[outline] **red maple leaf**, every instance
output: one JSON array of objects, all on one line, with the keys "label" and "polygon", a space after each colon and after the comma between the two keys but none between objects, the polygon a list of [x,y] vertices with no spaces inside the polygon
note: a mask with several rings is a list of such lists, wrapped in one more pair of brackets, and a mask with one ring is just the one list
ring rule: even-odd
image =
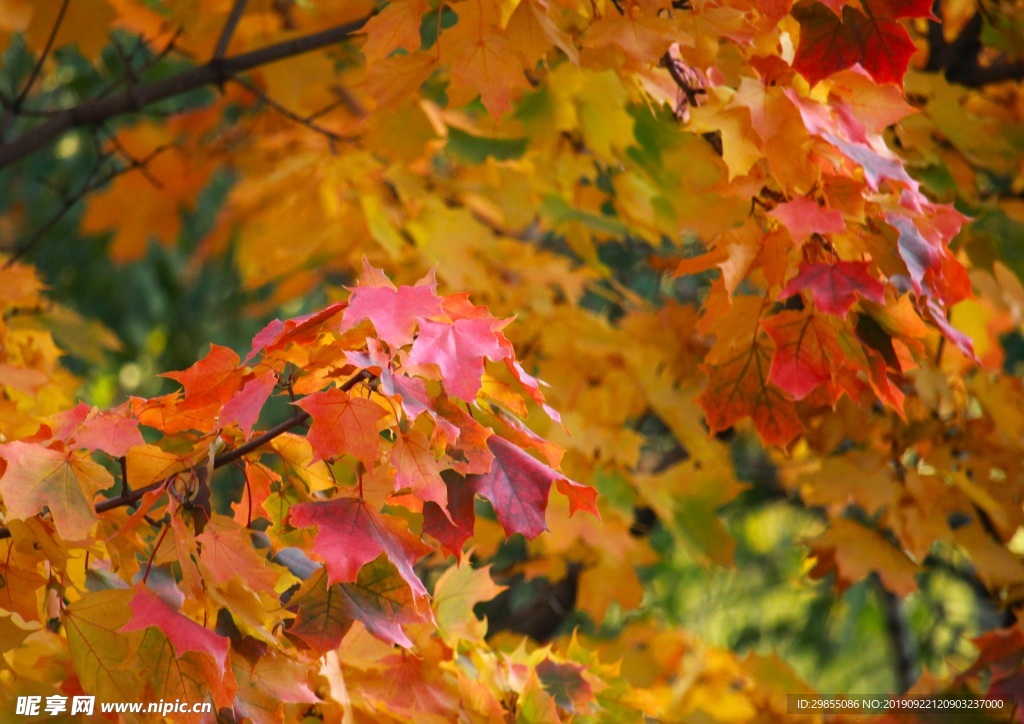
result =
[{"label": "red maple leaf", "polygon": [[290,508],[289,519],[294,527],[308,527],[314,525],[318,527],[313,549],[325,563],[330,583],[356,581],[360,569],[384,551],[416,595],[426,595],[426,590],[413,568],[418,560],[432,550],[412,534],[398,519],[380,514],[367,506],[362,499],[340,497],[327,501],[296,504]]},{"label": "red maple leaf", "polygon": [[242,387],[222,408],[220,416],[220,424],[225,425],[236,424],[248,437],[253,426],[257,421],[263,407],[276,385],[277,377],[273,372],[267,371],[250,379]]},{"label": "red maple leaf", "polygon": [[534,458],[517,446],[497,435],[491,435],[487,440],[487,445],[494,457],[490,471],[480,475],[468,476],[476,491],[491,502],[497,517],[507,535],[521,533],[531,540],[547,529],[545,515],[551,483],[564,476]]},{"label": "red maple leaf", "polygon": [[120,630],[126,632],[144,629],[152,626],[157,628],[167,637],[178,657],[190,651],[206,654],[212,657],[223,671],[227,660],[230,639],[218,635],[175,610],[148,589],[143,587],[137,590],[129,605],[134,615]]},{"label": "red maple leaf", "polygon": [[778,388],[769,381],[769,372],[772,354],[771,346],[756,332],[749,344],[739,347],[735,353],[720,364],[705,367],[709,377],[708,386],[699,399],[706,416],[706,421],[712,433],[727,429],[744,417],[751,417],[758,432],[765,443],[785,446],[804,429],[792,401]]},{"label": "red maple leaf", "polygon": [[786,311],[763,320],[764,329],[777,345],[773,356],[768,379],[796,399],[803,399],[821,384],[832,379],[832,370],[842,355],[836,331],[830,318],[806,310],[802,312]]},{"label": "red maple leaf", "polygon": [[846,229],[841,212],[823,207],[814,201],[805,197],[797,197],[791,201],[781,204],[771,211],[769,215],[775,218],[787,227],[796,245],[800,245],[812,234],[816,233],[821,234],[842,232]]},{"label": "red maple leaf", "polygon": [[103,451],[114,457],[123,457],[132,446],[146,444],[139,430],[138,420],[115,411],[103,411],[83,421],[73,435],[74,446]]},{"label": "red maple leaf", "polygon": [[824,312],[844,317],[859,295],[877,303],[882,303],[884,294],[884,285],[868,273],[868,262],[839,261],[834,263],[805,263],[800,266],[797,276],[790,280],[780,294],[784,297],[792,296],[802,291],[809,291],[817,307]]},{"label": "red maple leaf", "polygon": [[216,403],[222,403],[228,400],[238,388],[242,375],[239,365],[238,355],[231,349],[211,344],[211,349],[207,356],[184,371],[163,373],[163,376],[176,380],[185,388],[185,398],[179,406],[185,409],[195,409]]},{"label": "red maple leaf", "polygon": [[397,289],[384,286],[360,286],[352,290],[348,306],[343,314],[342,331],[352,328],[362,321],[369,320],[374,326],[380,339],[393,348],[401,347],[413,341],[413,334],[418,318],[442,315],[441,298],[435,293],[433,283],[414,286],[402,286]]},{"label": "red maple leaf", "polygon": [[444,549],[456,556],[460,561],[465,542],[473,535],[475,522],[475,512],[474,507],[475,489],[472,482],[454,474],[445,473],[447,491],[448,509],[444,510],[434,502],[425,502],[423,509],[423,531],[439,541]]},{"label": "red maple leaf", "polygon": [[274,320],[266,325],[261,331],[254,336],[251,350],[247,356],[246,361],[250,360],[258,353],[272,349],[284,347],[293,342],[301,342],[305,339],[315,338],[329,323],[333,324],[333,317],[346,307],[346,302],[336,302],[322,309],[312,313],[284,321]]},{"label": "red maple leaf", "polygon": [[352,397],[343,390],[333,388],[312,394],[294,403],[310,414],[313,421],[307,436],[314,452],[313,463],[326,458],[333,458],[350,453],[368,468],[374,467],[380,442],[378,423],[386,414],[380,406],[368,400]]},{"label": "red maple leaf", "polygon": [[[814,0],[805,0],[794,6],[792,13],[800,25],[800,41],[792,66],[813,84],[834,73],[859,63],[879,83],[891,82],[901,85],[910,58],[916,49],[906,29],[895,21],[895,17],[883,12],[875,12],[876,6],[870,5],[868,15],[848,5],[843,5],[841,18],[827,6]],[[897,5],[897,10],[904,13],[903,5]]]},{"label": "red maple leaf", "polygon": [[452,323],[440,323],[422,319],[419,324],[420,332],[412,347],[408,360],[409,365],[436,364],[440,369],[444,386],[448,391],[466,402],[473,402],[481,386],[484,357],[496,361],[507,358],[510,353],[495,329],[503,323],[492,318],[459,319]]}]

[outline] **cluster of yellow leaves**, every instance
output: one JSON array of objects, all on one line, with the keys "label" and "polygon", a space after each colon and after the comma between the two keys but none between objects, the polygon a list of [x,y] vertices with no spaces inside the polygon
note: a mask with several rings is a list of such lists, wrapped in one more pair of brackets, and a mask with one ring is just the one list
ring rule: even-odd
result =
[{"label": "cluster of yellow leaves", "polygon": [[39,418],[67,408],[71,405],[78,382],[58,361],[63,352],[55,342],[51,330],[53,321],[62,314],[43,296],[43,286],[33,268],[27,265],[2,261],[0,268],[0,411],[0,434],[5,439],[18,439],[34,432]]}]

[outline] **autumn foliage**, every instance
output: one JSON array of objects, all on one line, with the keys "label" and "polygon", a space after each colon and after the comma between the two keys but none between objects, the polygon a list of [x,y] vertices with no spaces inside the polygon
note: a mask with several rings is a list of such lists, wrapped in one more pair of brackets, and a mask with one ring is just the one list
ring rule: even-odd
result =
[{"label": "autumn foliage", "polygon": [[[778,653],[753,646],[743,657],[685,630],[672,607],[677,565],[713,570],[736,563],[729,514],[759,505],[799,511],[810,522],[782,546],[807,551],[794,587],[878,591],[896,664],[887,694],[1020,701],[1024,637],[1015,618],[1024,590],[1024,391],[1013,371],[1024,303],[1015,239],[1024,225],[1020,9],[961,2],[728,0],[235,2],[43,0],[0,2],[5,58],[0,168],[21,195],[4,206],[0,229],[11,237],[0,273],[0,466],[0,707],[20,696],[87,693],[106,701],[211,700],[224,720],[525,721],[761,720],[785,716],[788,695],[815,691]],[[213,290],[210,315],[230,293],[246,297],[235,320],[272,319],[251,339],[214,340],[187,370],[164,372],[174,391],[134,395],[141,381],[99,384],[110,334],[86,324],[75,263],[62,261],[57,232],[72,235],[115,275],[184,249],[179,277],[201,287],[205,269],[226,263],[233,288]],[[915,660],[906,610],[944,574],[970,589],[982,616],[954,634],[946,656]],[[93,363],[76,377],[59,361],[64,351]],[[147,336],[130,369],[156,345]],[[43,204],[34,183],[58,196]]]}]

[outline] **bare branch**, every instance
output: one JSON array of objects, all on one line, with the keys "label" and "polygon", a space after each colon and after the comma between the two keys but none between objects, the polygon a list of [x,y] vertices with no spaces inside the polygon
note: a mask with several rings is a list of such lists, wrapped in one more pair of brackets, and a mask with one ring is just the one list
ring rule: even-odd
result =
[{"label": "bare branch", "polygon": [[217,42],[213,57],[214,60],[219,60],[224,57],[246,5],[246,0],[235,0]]},{"label": "bare branch", "polygon": [[219,85],[246,70],[319,49],[345,40],[360,30],[368,18],[364,18],[316,33],[296,38],[235,56],[215,60],[166,78],[136,87],[133,91],[104,99],[93,99],[61,112],[10,142],[0,145],[0,168],[6,167],[54,141],[71,129],[98,125],[110,119],[130,112],[142,110],[151,104],[212,84]]}]

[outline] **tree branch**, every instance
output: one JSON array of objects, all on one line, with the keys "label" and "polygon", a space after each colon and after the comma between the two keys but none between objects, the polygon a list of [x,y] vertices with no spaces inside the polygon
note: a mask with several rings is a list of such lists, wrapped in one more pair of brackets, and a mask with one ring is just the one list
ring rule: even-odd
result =
[{"label": "tree branch", "polygon": [[220,60],[225,56],[229,45],[245,8],[247,0],[236,0],[233,4],[228,18],[225,23],[219,36],[213,56],[213,60]]},{"label": "tree branch", "polygon": [[204,64],[169,77],[133,88],[128,92],[107,98],[90,100],[61,112],[10,142],[0,145],[0,169],[16,162],[54,141],[71,129],[86,126],[94,126],[122,114],[141,110],[149,105],[211,84],[219,85],[243,71],[309,52],[346,40],[363,27],[367,17],[316,33],[296,38],[235,56],[211,60]]},{"label": "tree branch", "polygon": [[[219,468],[232,463],[303,422],[309,417],[308,413],[300,410],[289,418],[236,448],[217,456],[214,460],[213,468]],[[137,489],[130,488],[126,479],[122,481],[122,494],[99,502],[94,505],[95,512],[99,514],[135,503],[146,494],[169,484],[179,473]],[[371,379],[373,375],[365,370],[361,371],[338,387],[343,391],[349,391],[359,384]],[[9,528],[5,526],[0,528],[0,540],[12,537]],[[122,466],[122,470],[126,472],[126,466]]]},{"label": "tree branch", "polygon": [[65,16],[70,0],[63,0],[51,31],[36,63],[33,67],[29,77],[22,90],[6,110],[3,120],[0,124],[0,139],[4,136],[10,124],[19,113],[21,108],[31,89],[40,74],[54,43]]}]

